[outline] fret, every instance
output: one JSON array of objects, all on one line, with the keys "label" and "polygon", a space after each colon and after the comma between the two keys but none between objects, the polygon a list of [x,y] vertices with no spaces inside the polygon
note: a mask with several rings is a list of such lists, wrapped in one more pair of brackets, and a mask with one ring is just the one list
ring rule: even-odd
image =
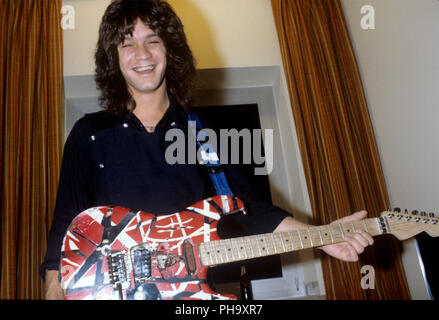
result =
[{"label": "fret", "polygon": [[321,243],[321,245],[325,245],[324,244],[321,233],[320,228],[321,227],[317,227],[317,228],[319,235]]},{"label": "fret", "polygon": [[282,247],[281,249],[280,244],[282,244],[282,242],[281,237],[279,240],[276,233],[273,233],[273,238],[275,242],[276,250],[278,253],[282,253],[286,251],[284,250],[282,250]]},{"label": "fret", "polygon": [[228,252],[227,254],[228,248],[226,247],[226,243],[228,242],[224,241],[221,241],[223,244],[225,254],[227,262],[231,261],[230,260],[228,256]]},{"label": "fret", "polygon": [[249,237],[247,237],[247,241],[250,247],[251,251],[252,257],[255,257],[253,249],[253,246],[251,242]]},{"label": "fret", "polygon": [[[267,254],[269,255],[270,253],[268,246],[267,239],[266,240],[266,236],[264,233],[263,237],[265,245],[266,253]],[[264,246],[263,249],[264,251]]]},{"label": "fret", "polygon": [[257,236],[254,237],[256,237],[256,241],[255,241],[257,245],[259,253],[259,256],[262,256],[261,248],[259,242],[259,240]]},{"label": "fret", "polygon": [[331,226],[329,225],[328,224],[328,228],[331,238],[331,242],[334,243],[334,240]]},{"label": "fret", "polygon": [[213,260],[212,256],[208,247],[209,242],[208,244],[208,242],[204,243],[203,242],[204,247],[203,245],[205,253],[208,258],[208,261],[210,258],[210,263],[212,264],[214,263]]},{"label": "fret", "polygon": [[342,226],[342,224],[340,223],[338,224],[342,235],[343,240],[345,237]]},{"label": "fret", "polygon": [[312,247],[316,247],[320,245],[321,243],[321,239],[318,227],[314,226],[309,228],[308,229],[308,233],[310,237],[310,240]]},{"label": "fret", "polygon": [[249,237],[245,237],[247,238],[247,242],[250,247],[250,251],[251,251],[253,259],[255,257],[257,257],[257,253],[255,251],[255,244],[258,242],[255,240],[255,236],[247,236]]},{"label": "fret", "polygon": [[297,230],[297,233],[299,237],[300,243],[303,250],[304,247],[303,242],[300,234],[300,230],[301,229]]},{"label": "fret", "polygon": [[[246,260],[248,256],[244,245],[243,246],[243,242],[242,238],[237,238],[240,239],[241,239],[241,244],[239,244],[239,248],[240,248],[241,251],[244,250],[245,258]],[[239,241],[238,239],[238,244],[239,242]]]},{"label": "fret", "polygon": [[367,219],[367,222],[370,224],[368,225],[369,229],[368,232],[373,236],[382,234],[382,232],[379,226],[379,218],[375,218],[371,219]]},{"label": "fret", "polygon": [[369,232],[366,222],[365,224],[365,220],[363,220],[363,224],[365,228],[366,232],[368,232],[369,234]]},{"label": "fret", "polygon": [[[303,249],[302,243],[299,234],[300,233],[296,230],[291,232],[291,237],[292,235],[294,246],[296,247],[296,251],[297,250]],[[295,238],[298,237],[298,240]]]},{"label": "fret", "polygon": [[227,251],[226,242],[223,240],[219,241],[218,242],[220,249],[221,253],[220,253],[223,258],[226,261],[224,262],[229,262],[228,255],[227,256]]},{"label": "fret", "polygon": [[355,227],[354,222],[351,222],[352,228],[353,228],[353,232],[356,232],[356,228]]},{"label": "fret", "polygon": [[214,264],[213,257],[213,256],[210,249],[209,249],[207,244],[206,243],[205,250],[207,249],[207,253],[206,253],[207,255],[210,259],[210,263],[213,264]]},{"label": "fret", "polygon": [[310,239],[311,247],[314,247],[311,234],[310,233],[310,228],[307,229],[308,233]]},{"label": "fret", "polygon": [[271,233],[271,236],[273,244],[274,249],[274,253],[277,253],[277,249],[276,246],[277,248],[274,236],[274,233]]},{"label": "fret", "polygon": [[294,242],[292,238],[292,232],[288,232],[289,239],[292,247],[292,251],[293,250],[295,249],[294,244]]},{"label": "fret", "polygon": [[329,224],[330,228],[333,238],[333,243],[341,242],[343,239],[343,237],[341,233],[340,228],[336,228],[335,229],[336,225],[330,225]]},{"label": "fret", "polygon": [[342,233],[342,239],[344,239],[345,238],[347,234],[352,234],[354,232],[355,228],[356,227],[352,228],[353,224],[352,222],[347,222],[349,223],[339,223],[339,227]]},{"label": "fret", "polygon": [[[199,247],[200,256],[202,257],[202,260],[209,260],[209,254],[207,252],[205,243],[201,243]],[[207,264],[209,264],[209,261],[207,261]]]},{"label": "fret", "polygon": [[221,263],[225,262],[223,260],[223,257],[221,253],[221,248],[218,248],[219,244],[220,246],[219,241],[214,241],[215,244],[216,242],[215,250],[216,248],[216,253],[220,256],[221,262]]},{"label": "fret", "polygon": [[364,227],[361,221],[358,221],[354,222],[354,224],[356,231],[361,230],[365,231]]},{"label": "fret", "polygon": [[268,249],[265,237],[265,235],[261,235],[261,238],[259,239],[261,244],[263,244],[262,249],[263,252],[264,250],[264,255],[265,255],[269,254],[269,249]]},{"label": "fret", "polygon": [[[312,247],[312,240],[309,235],[309,230],[307,229],[299,229],[299,234],[302,242],[303,248],[308,248]],[[303,233],[306,232],[305,234]]]},{"label": "fret", "polygon": [[283,249],[284,252],[287,252],[287,249],[286,249],[283,237],[283,234],[281,233],[279,233],[279,235]]},{"label": "fret", "polygon": [[[245,259],[249,259],[248,246],[247,247],[246,237],[242,237],[240,238],[241,248],[243,248],[245,256]],[[251,256],[250,257],[251,259]]]},{"label": "fret", "polygon": [[233,260],[237,260],[236,259],[233,252],[233,245],[231,239],[228,239],[229,244],[232,257]]},{"label": "fret", "polygon": [[[322,245],[326,245],[332,243],[331,237],[330,235],[328,226],[322,226],[318,227],[320,238],[321,236]],[[326,227],[326,231],[325,229]]]},{"label": "fret", "polygon": [[213,257],[215,257],[215,264],[218,264],[219,263],[216,253],[215,255],[215,250],[213,242],[209,242],[211,257],[212,255],[212,260],[213,262]]},{"label": "fret", "polygon": [[236,249],[238,252],[239,259],[242,260],[242,248],[239,244],[239,238],[236,238],[235,242],[236,244]]},{"label": "fret", "polygon": [[286,251],[292,251],[294,248],[291,242],[291,240],[288,232],[281,232],[282,237],[284,245],[285,245]]},{"label": "fret", "polygon": [[346,223],[342,224],[343,227],[346,232],[350,234],[355,232],[355,227],[352,228],[353,224],[351,221],[350,223]]},{"label": "fret", "polygon": [[[213,262],[216,264],[220,263],[219,262],[215,253],[215,251],[213,247],[212,243],[209,243],[211,257],[212,259],[212,263]],[[215,261],[213,261],[214,257],[215,259]]]},{"label": "fret", "polygon": [[216,241],[217,243],[217,248],[221,257],[222,262],[228,262],[226,251],[226,249],[224,245],[223,240]]}]

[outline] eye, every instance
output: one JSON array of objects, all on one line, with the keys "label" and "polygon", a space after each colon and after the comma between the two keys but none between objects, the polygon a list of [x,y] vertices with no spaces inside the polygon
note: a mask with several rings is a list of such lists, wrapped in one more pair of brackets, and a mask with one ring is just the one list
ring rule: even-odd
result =
[{"label": "eye", "polygon": [[147,42],[149,44],[156,44],[160,43],[160,39],[154,37],[154,38],[149,39]]}]

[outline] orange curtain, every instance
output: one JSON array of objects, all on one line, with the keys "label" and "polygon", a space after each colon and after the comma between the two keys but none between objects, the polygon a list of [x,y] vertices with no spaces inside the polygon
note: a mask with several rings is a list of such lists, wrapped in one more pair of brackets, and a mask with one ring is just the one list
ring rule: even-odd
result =
[{"label": "orange curtain", "polygon": [[[388,207],[389,201],[373,130],[355,56],[341,5],[339,0],[271,0],[292,106],[314,219],[317,224],[325,224],[359,210],[366,209],[372,218]],[[375,244],[362,254],[358,263],[345,263],[324,255],[321,259],[328,299],[409,299],[410,297],[400,256],[401,248],[399,242],[390,236],[375,237]],[[361,268],[366,265],[372,266],[375,271],[375,289],[362,289],[361,284],[362,275]]]},{"label": "orange curtain", "polygon": [[61,22],[61,0],[0,0],[0,98],[0,114],[1,150],[0,169],[1,243],[1,291],[0,299],[43,299],[43,286],[38,269],[44,258],[48,229],[51,223],[60,166],[63,139],[62,118],[63,55]]}]

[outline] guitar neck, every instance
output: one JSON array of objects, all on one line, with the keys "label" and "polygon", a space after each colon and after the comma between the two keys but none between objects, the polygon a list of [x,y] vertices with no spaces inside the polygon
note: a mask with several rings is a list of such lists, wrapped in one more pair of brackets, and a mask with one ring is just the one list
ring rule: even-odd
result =
[{"label": "guitar neck", "polygon": [[290,231],[269,233],[208,242],[199,244],[199,251],[201,263],[205,266],[211,266],[256,258],[290,252],[342,242],[346,236],[358,230],[367,231],[370,235],[375,236],[387,233],[388,227],[385,220],[381,218],[371,218],[358,221],[318,226]]}]

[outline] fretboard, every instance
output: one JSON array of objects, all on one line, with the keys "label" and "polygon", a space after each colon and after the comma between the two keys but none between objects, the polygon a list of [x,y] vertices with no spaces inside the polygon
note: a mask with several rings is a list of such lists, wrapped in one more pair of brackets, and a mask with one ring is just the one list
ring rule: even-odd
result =
[{"label": "fretboard", "polygon": [[380,226],[379,218],[372,218],[353,222],[316,226],[305,229],[300,229],[292,231],[276,232],[236,238],[206,242],[199,245],[199,252],[201,263],[205,266],[211,266],[244,260],[273,255],[332,244],[344,241],[345,236],[358,230],[363,230],[374,236],[384,234]]}]

